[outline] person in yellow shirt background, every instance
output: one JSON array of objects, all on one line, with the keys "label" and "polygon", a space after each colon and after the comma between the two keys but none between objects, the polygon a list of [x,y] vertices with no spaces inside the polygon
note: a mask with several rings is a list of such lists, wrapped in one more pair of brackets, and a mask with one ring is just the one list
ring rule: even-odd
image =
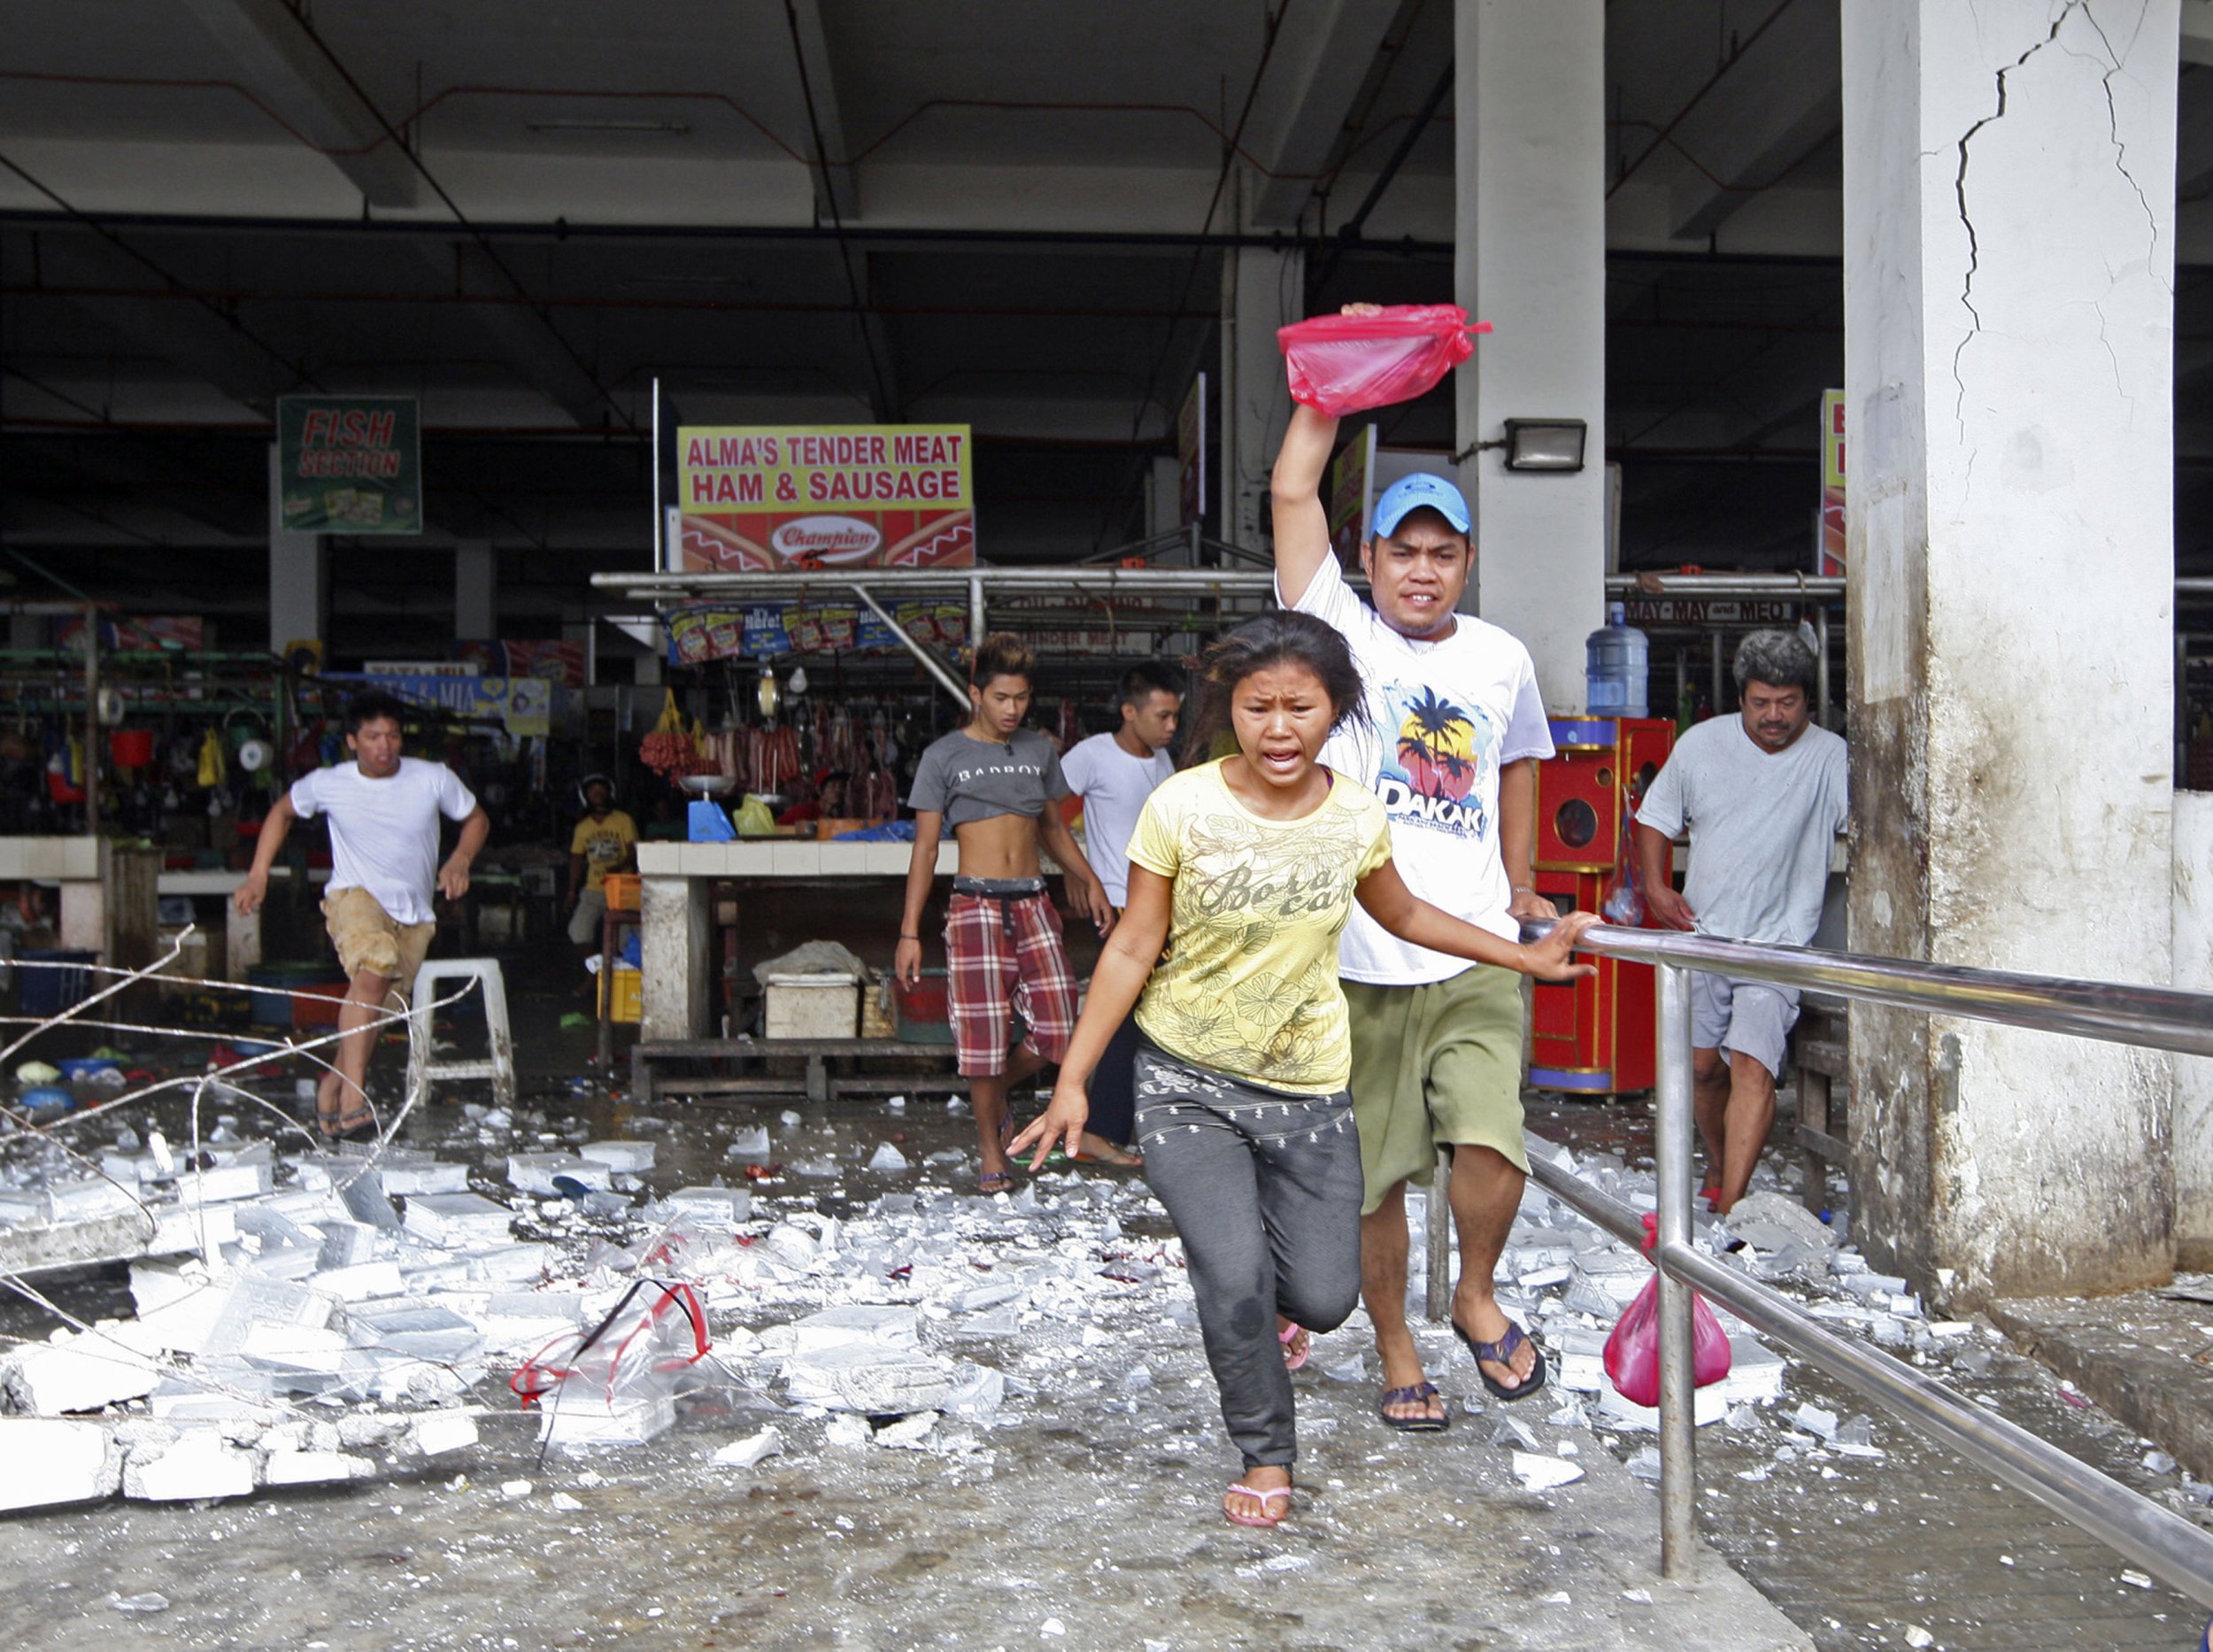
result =
[{"label": "person in yellow shirt background", "polygon": [[588,957],[598,954],[605,903],[604,880],[609,873],[627,870],[634,865],[638,832],[631,814],[613,807],[613,783],[602,773],[587,776],[580,786],[588,812],[576,824],[571,841],[567,897],[573,908],[568,930],[569,939]]}]

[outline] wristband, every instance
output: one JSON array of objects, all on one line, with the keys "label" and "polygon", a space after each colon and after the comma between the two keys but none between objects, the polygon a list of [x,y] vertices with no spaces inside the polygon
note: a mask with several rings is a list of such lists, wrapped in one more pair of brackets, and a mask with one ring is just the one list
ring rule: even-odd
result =
[{"label": "wristband", "polygon": [[898,938],[903,940],[912,939],[919,941],[919,935],[900,932]]},{"label": "wristband", "polygon": [[1511,892],[1526,892],[1533,894],[1541,893],[1533,885],[1525,884],[1513,884],[1511,887]]}]

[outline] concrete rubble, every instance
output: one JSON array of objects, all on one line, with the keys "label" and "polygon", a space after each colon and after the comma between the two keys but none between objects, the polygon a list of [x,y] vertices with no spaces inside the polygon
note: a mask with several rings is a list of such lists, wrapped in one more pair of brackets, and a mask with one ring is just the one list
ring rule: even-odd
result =
[{"label": "concrete rubble", "polygon": [[[707,1447],[715,1466],[750,1472],[771,1456],[861,1447],[969,1456],[1051,1389],[1068,1351],[1110,1344],[1132,1315],[1188,1331],[1195,1326],[1179,1250],[1158,1208],[1141,1181],[1057,1173],[987,1200],[934,1184],[931,1172],[958,1155],[860,1140],[798,1115],[736,1130],[727,1153],[748,1175],[652,1194],[654,1141],[601,1139],[473,1106],[455,1119],[454,1157],[413,1146],[290,1154],[242,1136],[235,1120],[189,1149],[124,1131],[89,1179],[79,1161],[53,1154],[0,1169],[0,1236],[57,1223],[61,1209],[135,1218],[140,1251],[129,1271],[135,1316],[64,1329],[0,1357],[0,1439],[42,1470],[15,1480],[12,1508],[124,1496],[165,1501],[241,1496],[260,1487],[370,1480],[403,1463],[467,1451],[494,1387],[543,1349],[585,1349],[640,1280],[682,1283],[704,1308],[712,1350],[656,1361],[650,1382],[598,1370],[544,1394],[536,1418],[544,1446],[573,1452],[643,1444],[682,1425],[691,1396],[721,1393],[779,1421]],[[1501,1305],[1541,1338],[1555,1370],[1550,1412],[1492,1419],[1502,1465],[1531,1493],[1581,1479],[1577,1440],[1649,1433],[1657,1416],[1614,1393],[1601,1363],[1608,1330],[1650,1277],[1648,1264],[1531,1185],[1500,1267]],[[1906,1282],[1873,1273],[1831,1226],[1770,1190],[1743,1200],[1727,1224],[1700,1217],[1702,1242],[1756,1277],[1789,1285],[1813,1309],[1926,1362],[1958,1352],[1968,1326],[1929,1324]],[[1770,1433],[1784,1451],[1881,1455],[1872,1424],[1788,1398],[1790,1363],[1723,1314],[1734,1354],[1730,1377],[1699,1394],[1698,1423]],[[1634,1209],[1655,1204],[1650,1171],[1532,1141]],[[1142,1361],[1120,1373],[1110,1405],[1136,1413],[1166,1405]],[[1338,1347],[1323,1379],[1369,1381],[1369,1361]],[[857,1199],[848,1187],[896,1177],[903,1189]],[[123,1212],[81,1188],[127,1191]]]}]

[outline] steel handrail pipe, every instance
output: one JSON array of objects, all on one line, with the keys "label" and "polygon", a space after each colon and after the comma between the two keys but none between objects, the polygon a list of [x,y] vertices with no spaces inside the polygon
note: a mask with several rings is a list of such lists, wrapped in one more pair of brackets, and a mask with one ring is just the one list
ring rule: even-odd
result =
[{"label": "steel handrail pipe", "polygon": [[[1599,924],[1585,931],[1577,946],[1591,953],[1642,963],[1669,966],[1823,992],[1878,1004],[2197,1055],[2213,1055],[2213,994],[2153,985],[2101,983],[1668,931]],[[1549,932],[1549,922],[1523,925],[1531,938]]]},{"label": "steel handrail pipe", "polygon": [[1002,591],[1027,590],[1202,595],[1216,591],[1273,593],[1273,572],[1260,569],[1125,568],[1068,565],[1046,567],[753,573],[723,571],[685,573],[660,570],[598,571],[590,576],[594,588],[672,598],[753,598],[801,591],[852,589],[862,585],[884,596],[965,591],[972,580],[981,579],[988,589]]},{"label": "steel handrail pipe", "polygon": [[[1690,1245],[1666,1245],[1654,1253],[1658,1266],[1823,1371],[1852,1387],[1934,1440],[2002,1478],[2202,1604],[2213,1607],[2213,1535],[1891,1355],[1846,1339],[1817,1323],[1783,1295]],[[1549,1193],[1624,1245],[1642,1247],[1640,1214],[1537,1152],[1530,1155],[1532,1177]]]},{"label": "steel handrail pipe", "polygon": [[1847,582],[1841,576],[1780,573],[1685,574],[1655,572],[1608,575],[1604,582],[1608,597],[1615,599],[1633,597],[1724,599],[1800,598],[1804,599],[1844,598]]}]

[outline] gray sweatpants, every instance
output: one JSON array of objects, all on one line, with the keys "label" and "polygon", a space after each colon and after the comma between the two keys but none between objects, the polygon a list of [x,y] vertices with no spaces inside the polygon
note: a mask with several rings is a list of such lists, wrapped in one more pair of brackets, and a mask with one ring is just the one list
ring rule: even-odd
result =
[{"label": "gray sweatpants", "polygon": [[1293,1393],[1275,1328],[1278,1312],[1315,1332],[1332,1331],[1349,1316],[1359,1298],[1361,1163],[1348,1092],[1314,1097],[1268,1089],[1182,1061],[1145,1041],[1136,1059],[1137,1124],[1146,1182],[1164,1205],[1181,1236],[1207,1358],[1217,1383],[1225,1425],[1247,1465],[1290,1466],[1296,1455]]}]

